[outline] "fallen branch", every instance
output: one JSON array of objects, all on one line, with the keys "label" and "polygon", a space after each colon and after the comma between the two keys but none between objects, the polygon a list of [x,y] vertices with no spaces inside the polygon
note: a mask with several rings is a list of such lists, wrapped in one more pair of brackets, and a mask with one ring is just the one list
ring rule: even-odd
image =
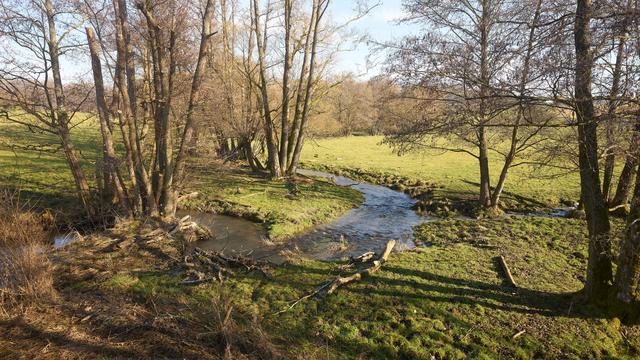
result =
[{"label": "fallen branch", "polygon": [[516,288],[518,288],[516,284],[509,268],[504,257],[505,256],[499,256],[498,260],[502,268],[502,269],[507,281],[511,287]]},{"label": "fallen branch", "polygon": [[378,260],[373,261],[372,266],[371,266],[349,276],[345,277],[338,277],[331,282],[323,288],[321,293],[324,297],[333,293],[341,286],[357,281],[378,271],[387,260],[390,254],[396,243],[396,240],[392,240],[387,243],[385,250]]},{"label": "fallen branch", "polygon": [[187,272],[187,278],[182,281],[182,285],[194,285],[215,280],[223,281],[225,277],[233,276],[235,272],[231,269],[239,269],[248,273],[253,271],[257,271],[267,277],[266,273],[261,267],[262,264],[251,259],[242,257],[228,257],[219,252],[208,250],[203,250],[199,248],[195,248],[189,255],[185,256],[184,261],[185,266],[190,269]]},{"label": "fallen branch", "polygon": [[[286,308],[274,314],[277,315],[288,311],[301,302],[312,297],[325,297],[333,293],[341,286],[357,281],[378,271],[387,260],[396,243],[396,240],[390,240],[386,245],[386,247],[384,251],[378,259],[373,261],[372,265],[344,278],[340,276],[333,280],[325,282],[318,286],[310,293],[300,298],[293,302]],[[375,254],[370,252],[351,259],[350,264],[363,263],[372,259]]]}]

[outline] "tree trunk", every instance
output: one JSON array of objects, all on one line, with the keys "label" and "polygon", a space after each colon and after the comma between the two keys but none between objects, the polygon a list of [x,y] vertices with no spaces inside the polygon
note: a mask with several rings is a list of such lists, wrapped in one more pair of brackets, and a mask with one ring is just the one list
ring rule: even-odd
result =
[{"label": "tree trunk", "polygon": [[518,136],[520,123],[524,115],[524,99],[529,75],[531,59],[533,52],[536,30],[540,16],[541,10],[542,0],[537,0],[536,6],[529,34],[526,52],[519,87],[519,95],[523,98],[519,100],[517,117],[512,130],[510,148],[503,165],[500,176],[492,195],[491,202],[491,206],[495,209],[499,208],[500,198],[504,188],[508,172],[516,156],[519,141]]},{"label": "tree trunk", "polygon": [[479,203],[481,207],[486,208],[491,205],[491,200],[490,177],[488,159],[488,148],[484,126],[481,126],[478,132],[479,144],[479,154],[480,176],[480,196]]},{"label": "tree trunk", "polygon": [[195,70],[193,76],[190,95],[187,112],[187,117],[173,172],[166,176],[170,177],[168,184],[168,191],[174,195],[168,199],[166,208],[173,216],[177,206],[175,193],[183,180],[184,171],[188,152],[188,148],[191,143],[194,131],[194,114],[195,108],[200,100],[200,96],[203,74],[204,70],[207,65],[209,42],[212,35],[211,30],[211,24],[214,13],[214,0],[207,0],[205,7],[202,25],[199,52]]},{"label": "tree trunk", "polygon": [[51,0],[44,1],[48,27],[48,37],[47,42],[51,64],[51,69],[53,77],[54,89],[56,100],[55,109],[51,109],[54,114],[55,119],[54,123],[62,144],[65,155],[75,181],[77,193],[85,212],[90,216],[94,215],[91,192],[74,145],[71,139],[68,123],[69,121],[68,115],[65,109],[65,99],[60,70],[58,39],[55,21],[55,16]]},{"label": "tree trunk", "polygon": [[[618,183],[615,195],[610,205],[612,207],[622,206],[628,202],[634,174],[638,166],[638,161],[637,157],[638,145],[640,141],[640,133],[638,132],[640,129],[635,129],[633,137],[626,159],[625,164],[618,180]],[[640,124],[640,116],[638,121]]]},{"label": "tree trunk", "polygon": [[490,29],[489,20],[491,11],[489,0],[482,0],[482,17],[480,27],[481,32],[480,37],[481,46],[480,63],[480,111],[479,122],[477,132],[479,156],[478,154],[480,170],[480,191],[479,204],[481,208],[488,208],[491,204],[490,176],[489,169],[488,148],[485,125],[486,119],[486,99],[488,95],[490,78],[489,74],[488,65],[489,60],[488,57],[489,46],[488,42]]},{"label": "tree trunk", "polygon": [[284,174],[287,170],[287,156],[289,128],[290,98],[290,72],[293,60],[293,57],[291,53],[291,37],[293,1],[291,0],[285,0],[284,3],[285,40],[285,46],[284,63],[282,89],[282,108],[280,142],[279,159],[280,174]]},{"label": "tree trunk", "polygon": [[115,35],[117,53],[116,76],[114,83],[122,100],[122,105],[120,113],[125,147],[133,167],[129,169],[130,176],[132,180],[132,186],[137,188],[134,194],[138,208],[142,209],[143,213],[149,215],[157,215],[158,209],[153,193],[153,189],[149,175],[144,163],[140,135],[137,126],[137,92],[135,80],[135,68],[133,56],[133,46],[130,38],[128,16],[126,5],[126,0],[113,0],[113,4],[116,15],[115,23],[116,37]]},{"label": "tree trunk", "polygon": [[305,41],[303,58],[296,94],[295,107],[292,127],[289,136],[287,154],[287,161],[289,164],[289,169],[287,169],[289,175],[293,175],[291,172],[292,168],[291,166],[292,158],[295,147],[300,125],[300,122],[303,109],[305,82],[308,70],[309,51],[312,37],[311,35],[314,27],[316,11],[312,11],[312,13],[307,30],[307,36]]},{"label": "tree trunk", "polygon": [[319,0],[314,1],[315,21],[313,28],[313,37],[311,47],[311,53],[308,78],[306,88],[302,115],[301,116],[300,125],[296,141],[296,145],[293,152],[291,161],[288,172],[291,174],[295,174],[297,169],[299,160],[304,142],[306,126],[310,110],[310,102],[312,94],[316,67],[316,58],[319,33],[320,23],[327,9],[330,2],[329,0]]},{"label": "tree trunk", "polygon": [[118,161],[114,146],[112,130],[109,125],[110,124],[108,107],[105,99],[103,78],[101,62],[99,52],[99,46],[92,28],[86,27],[86,34],[90,52],[96,97],[96,102],[103,141],[103,177],[104,181],[103,190],[103,200],[108,207],[110,207],[119,202],[129,214],[130,210],[127,197],[124,194],[124,184],[120,175]]},{"label": "tree trunk", "polygon": [[261,31],[259,7],[259,0],[252,0],[252,14],[253,30],[256,38],[256,42],[258,53],[258,59],[260,83],[260,92],[261,98],[259,99],[262,109],[263,124],[267,146],[268,162],[268,166],[270,173],[273,178],[280,178],[282,175],[280,171],[278,156],[278,152],[275,144],[272,118],[268,92],[268,83],[266,73],[265,55],[267,44],[267,27],[268,23],[269,9],[267,9],[267,19],[265,19],[265,28]]},{"label": "tree trunk", "polygon": [[592,14],[591,5],[591,0],[578,0],[577,5],[575,26],[574,30],[576,58],[575,81],[575,99],[579,138],[579,160],[582,195],[584,202],[589,234],[589,256],[586,281],[584,290],[586,298],[593,302],[598,302],[606,299],[612,278],[610,231],[609,214],[602,195],[599,174],[597,138],[597,123],[595,118],[593,101],[591,92],[592,70],[594,61],[591,46],[590,22]]},{"label": "tree trunk", "polygon": [[627,227],[624,240],[621,245],[617,265],[616,281],[617,299],[629,307],[624,310],[627,314],[637,316],[640,311],[640,177],[637,176],[630,214],[627,220]]},{"label": "tree trunk", "polygon": [[[622,67],[625,60],[625,45],[627,37],[626,20],[623,25],[617,49],[616,60],[613,74],[612,85],[610,93],[610,98],[608,103],[607,124],[607,155],[605,160],[605,164],[603,184],[603,194],[605,201],[610,202],[610,197],[611,187],[615,165],[615,152],[614,150],[616,142],[615,135],[616,119],[617,121],[616,113],[618,105],[618,99],[622,74]],[[627,8],[630,9],[630,3],[629,1]]]}]

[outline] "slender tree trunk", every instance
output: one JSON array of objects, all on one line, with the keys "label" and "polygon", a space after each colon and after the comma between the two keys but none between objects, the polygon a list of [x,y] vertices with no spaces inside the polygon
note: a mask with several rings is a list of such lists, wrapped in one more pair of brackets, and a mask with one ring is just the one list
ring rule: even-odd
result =
[{"label": "slender tree trunk", "polygon": [[[628,0],[626,6],[627,13],[619,29],[619,42],[617,48],[616,60],[613,73],[612,83],[608,105],[607,122],[607,154],[605,162],[605,167],[603,187],[603,193],[606,201],[615,206],[621,205],[627,201],[629,194],[629,189],[636,163],[635,157],[627,157],[623,170],[620,177],[617,190],[615,196],[611,197],[611,186],[615,164],[615,154],[613,151],[616,143],[615,134],[615,127],[617,118],[616,114],[619,102],[617,98],[620,93],[620,85],[623,74],[623,66],[626,60],[625,52],[629,29],[632,20],[633,0]],[[634,133],[630,150],[628,155],[635,156],[635,147],[637,132]]]},{"label": "slender tree trunk", "polygon": [[625,307],[623,310],[624,315],[631,317],[630,321],[636,321],[640,313],[640,176],[636,176],[636,181],[634,193],[631,203],[631,210],[627,220],[627,226],[624,240],[621,245],[617,263],[616,284],[617,300],[622,302]]},{"label": "slender tree trunk", "polygon": [[253,13],[252,16],[253,28],[256,39],[256,43],[258,52],[259,74],[260,80],[260,93],[261,97],[259,100],[262,106],[262,115],[264,122],[264,129],[267,146],[268,162],[268,167],[272,177],[279,179],[282,175],[279,167],[278,152],[275,144],[272,118],[268,92],[268,83],[266,73],[265,55],[267,44],[267,27],[269,12],[269,8],[267,11],[264,31],[261,30],[259,4],[259,0],[252,0]]},{"label": "slender tree trunk", "polygon": [[[495,209],[499,208],[500,198],[504,188],[508,172],[516,156],[519,141],[518,136],[520,123],[524,115],[524,99],[520,99],[518,107],[518,111],[514,125],[512,130],[510,148],[503,165],[500,176],[492,195],[491,206]],[[540,16],[541,10],[542,0],[537,0],[536,6],[530,30],[524,62],[519,87],[519,93],[521,97],[525,97],[526,88],[529,76],[531,59],[535,40],[536,30]]]},{"label": "slender tree trunk", "polygon": [[[619,177],[615,195],[610,205],[614,208],[625,204],[628,202],[634,174],[638,166],[638,161],[637,157],[638,145],[640,142],[640,125],[635,125],[637,128],[634,133],[626,158],[625,164]],[[638,123],[640,124],[640,115],[638,118]]]},{"label": "slender tree trunk", "polygon": [[483,0],[480,38],[481,44],[480,73],[480,112],[479,123],[477,132],[479,153],[480,179],[480,195],[479,202],[481,207],[485,208],[491,206],[491,199],[490,178],[488,152],[488,148],[485,125],[486,119],[486,100],[488,96],[489,79],[488,60],[488,41],[490,29],[489,18],[491,10],[489,0]]},{"label": "slender tree trunk", "polygon": [[605,165],[603,183],[603,194],[605,201],[610,202],[611,198],[611,187],[615,165],[615,153],[614,149],[616,144],[615,131],[617,117],[616,114],[618,103],[617,97],[619,96],[622,73],[622,68],[625,58],[626,29],[622,29],[623,34],[620,37],[617,49],[616,60],[613,74],[612,85],[610,93],[610,98],[608,104],[607,123],[606,127],[607,135],[607,155],[605,161]]},{"label": "slender tree trunk", "polygon": [[55,98],[56,97],[55,109],[51,109],[55,119],[55,125],[69,166],[75,181],[77,193],[85,212],[91,217],[94,213],[91,192],[76,150],[71,138],[68,124],[69,120],[68,115],[65,109],[65,100],[63,87],[61,78],[59,56],[59,50],[54,10],[51,0],[45,0],[44,2],[48,28],[48,36],[47,43],[49,51],[51,70],[53,77]]},{"label": "slender tree trunk", "polygon": [[303,109],[305,79],[307,75],[308,69],[309,52],[315,20],[316,11],[312,11],[312,15],[307,30],[307,36],[305,42],[303,59],[296,93],[295,107],[292,127],[290,133],[288,141],[287,157],[287,161],[289,165],[288,174],[292,175],[291,171],[292,169],[291,165],[293,152],[295,148],[298,133],[300,126],[300,120]]},{"label": "slender tree trunk", "polygon": [[129,171],[133,186],[137,187],[135,194],[138,209],[142,208],[144,213],[148,215],[157,215],[158,211],[149,174],[144,164],[143,151],[140,139],[141,135],[137,127],[138,122],[137,111],[137,86],[135,80],[135,69],[133,49],[129,29],[128,12],[126,6],[126,0],[113,0],[113,4],[116,15],[115,24],[117,57],[115,85],[122,100],[121,115],[121,122],[123,122],[123,138],[126,138],[125,146],[134,168]]},{"label": "slender tree trunk", "polygon": [[169,198],[166,207],[171,214],[175,214],[177,204],[175,195],[183,180],[188,148],[191,143],[194,130],[194,116],[195,108],[200,100],[202,80],[204,70],[207,65],[209,42],[212,35],[211,28],[211,24],[214,13],[214,0],[207,0],[205,7],[202,23],[199,52],[195,70],[193,76],[187,112],[187,116],[179,150],[176,158],[174,171],[168,175],[174,179],[169,179],[168,190],[173,196]]},{"label": "slender tree trunk", "polygon": [[283,174],[287,171],[287,146],[289,131],[290,96],[290,73],[292,64],[291,43],[292,14],[293,0],[284,0],[284,5],[285,11],[284,15],[285,27],[285,47],[282,92],[282,108],[281,125],[279,159],[280,173]]},{"label": "slender tree trunk", "polygon": [[491,203],[490,174],[489,170],[488,147],[484,126],[480,126],[480,129],[478,130],[479,150],[480,179],[480,197],[479,202],[481,207],[485,208],[490,207]]},{"label": "slender tree trunk", "polygon": [[97,108],[103,142],[103,172],[104,186],[103,200],[109,207],[119,202],[129,214],[130,210],[128,200],[124,193],[124,185],[119,170],[119,166],[114,146],[112,131],[109,125],[110,124],[108,107],[105,99],[102,69],[99,52],[99,46],[92,28],[87,27],[85,30],[89,46],[95,87]]},{"label": "slender tree trunk", "polygon": [[591,46],[590,22],[592,14],[592,0],[578,0],[574,33],[575,37],[576,65],[575,74],[575,91],[576,113],[578,123],[579,159],[582,197],[583,197],[589,233],[589,256],[586,281],[584,291],[586,296],[590,301],[598,302],[606,299],[612,278],[610,231],[609,214],[602,195],[599,174],[597,132],[597,123],[595,117],[593,100],[591,92],[592,72],[594,61]]},{"label": "slender tree trunk", "polygon": [[329,5],[330,0],[314,0],[315,22],[313,28],[313,36],[311,48],[311,53],[308,77],[305,92],[303,109],[300,121],[300,125],[296,141],[296,143],[289,168],[289,173],[292,174],[296,173],[305,137],[306,124],[307,122],[310,110],[310,103],[315,79],[316,61],[317,50],[320,27],[320,23]]}]

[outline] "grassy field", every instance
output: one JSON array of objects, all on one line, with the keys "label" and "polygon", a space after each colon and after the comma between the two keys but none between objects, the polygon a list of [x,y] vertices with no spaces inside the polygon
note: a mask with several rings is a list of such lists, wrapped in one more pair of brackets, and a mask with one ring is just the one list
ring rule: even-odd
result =
[{"label": "grassy field", "polygon": [[[75,202],[74,187],[74,181],[56,137],[51,134],[44,134],[30,130],[24,126],[0,122],[0,187],[18,188],[27,196],[31,197],[42,205],[48,207],[63,207],[73,206]],[[94,183],[95,175],[93,168],[96,160],[100,154],[100,138],[95,122],[86,115],[76,115],[78,122],[72,130],[72,135],[89,179]]]},{"label": "grassy field", "polygon": [[[330,166],[341,169],[363,169],[374,172],[380,172],[400,175],[415,179],[434,182],[453,197],[467,194],[478,195],[479,168],[477,160],[469,155],[460,153],[445,153],[427,150],[398,157],[389,146],[381,144],[383,137],[368,137],[331,138],[308,142],[303,153],[302,161],[309,167]],[[536,200],[552,207],[560,206],[562,200],[578,201],[579,197],[579,177],[577,173],[550,179],[542,176],[545,172],[524,165],[511,170],[507,179],[505,191]],[[490,161],[492,180],[494,186],[501,169],[500,155],[493,153]]]}]

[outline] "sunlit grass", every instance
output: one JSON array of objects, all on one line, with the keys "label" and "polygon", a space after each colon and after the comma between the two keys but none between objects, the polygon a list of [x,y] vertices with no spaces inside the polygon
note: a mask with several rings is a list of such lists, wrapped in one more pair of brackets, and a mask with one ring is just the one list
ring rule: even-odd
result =
[{"label": "sunlit grass", "polygon": [[[359,168],[371,171],[385,172],[422,180],[434,182],[442,186],[448,191],[474,194],[478,193],[479,171],[478,161],[468,154],[427,150],[411,153],[401,156],[396,155],[391,147],[382,143],[383,137],[373,136],[330,138],[307,142],[302,157],[303,162],[311,166],[315,164],[332,166],[340,168]],[[551,178],[547,177],[553,172],[549,169],[545,170],[535,169],[529,166],[522,166],[511,169],[507,180],[505,190],[557,207],[562,200],[578,201],[579,197],[579,175],[575,173]],[[491,168],[492,186],[496,183],[502,165],[499,154],[491,153]]]}]

